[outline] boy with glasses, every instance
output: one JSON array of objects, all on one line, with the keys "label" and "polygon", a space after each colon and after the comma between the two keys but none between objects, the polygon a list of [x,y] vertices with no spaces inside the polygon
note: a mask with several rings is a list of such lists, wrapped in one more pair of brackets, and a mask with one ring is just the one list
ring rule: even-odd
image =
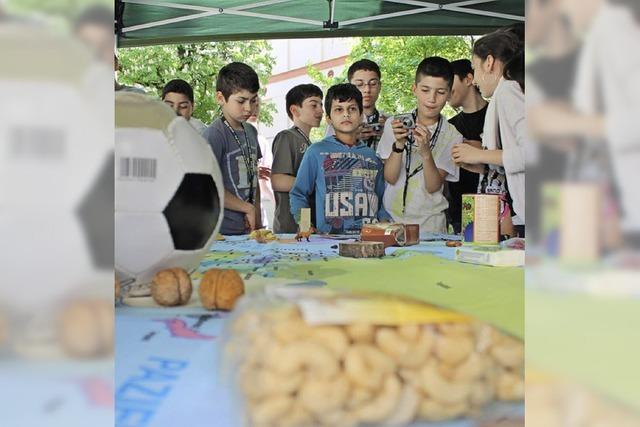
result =
[{"label": "boy with glasses", "polygon": [[[353,63],[349,68],[347,74],[349,82],[357,87],[362,94],[363,108],[362,122],[358,139],[363,142],[368,146],[376,151],[387,116],[376,108],[376,103],[380,93],[382,84],[381,79],[381,72],[377,63],[367,59],[362,59]],[[327,125],[327,129],[326,136],[334,135],[335,131],[331,125]]]}]

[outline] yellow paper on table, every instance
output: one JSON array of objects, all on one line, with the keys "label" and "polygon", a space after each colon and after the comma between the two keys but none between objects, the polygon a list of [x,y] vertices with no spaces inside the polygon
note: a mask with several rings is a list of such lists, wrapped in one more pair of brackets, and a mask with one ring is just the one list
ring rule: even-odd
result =
[{"label": "yellow paper on table", "polygon": [[349,294],[323,289],[302,289],[279,287],[271,291],[280,296],[295,303],[299,308],[305,321],[310,325],[341,325],[357,323],[368,323],[389,326],[408,324],[424,324],[462,322],[471,322],[472,318],[459,313],[417,301],[387,295],[367,294]]}]

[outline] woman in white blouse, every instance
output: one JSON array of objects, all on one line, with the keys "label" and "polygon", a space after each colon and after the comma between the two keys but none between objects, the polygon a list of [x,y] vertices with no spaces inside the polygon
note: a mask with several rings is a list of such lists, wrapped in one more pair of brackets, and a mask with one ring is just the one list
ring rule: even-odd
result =
[{"label": "woman in white blouse", "polygon": [[487,112],[482,136],[483,150],[468,144],[459,144],[453,147],[452,154],[454,161],[462,167],[483,174],[479,188],[481,192],[493,193],[506,192],[508,204],[511,211],[515,234],[524,237],[525,212],[525,147],[529,145],[525,119],[524,88],[524,58],[522,41],[512,32],[499,30],[482,37],[474,44],[472,62],[474,70],[474,81],[485,98],[491,98]]}]

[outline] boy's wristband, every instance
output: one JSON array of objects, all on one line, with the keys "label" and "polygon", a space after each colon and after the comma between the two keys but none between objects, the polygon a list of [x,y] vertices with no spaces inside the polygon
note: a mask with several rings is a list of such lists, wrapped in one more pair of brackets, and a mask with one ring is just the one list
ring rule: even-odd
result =
[{"label": "boy's wristband", "polygon": [[392,145],[392,151],[396,153],[402,153],[404,150],[404,148],[398,148],[395,141],[394,141]]}]

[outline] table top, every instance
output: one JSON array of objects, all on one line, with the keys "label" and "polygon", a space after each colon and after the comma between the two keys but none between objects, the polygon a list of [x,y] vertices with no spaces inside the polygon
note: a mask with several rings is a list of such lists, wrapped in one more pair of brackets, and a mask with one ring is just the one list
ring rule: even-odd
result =
[{"label": "table top", "polygon": [[[196,286],[204,271],[213,268],[232,268],[239,271],[249,292],[255,292],[268,285],[323,286],[338,289],[375,291],[411,297],[461,311],[490,323],[509,333],[522,337],[524,328],[524,274],[522,268],[500,268],[458,263],[454,259],[455,248],[446,247],[443,241],[422,242],[418,245],[402,248],[387,248],[385,257],[378,259],[352,259],[337,256],[339,239],[312,235],[310,242],[296,242],[284,235],[282,240],[261,244],[242,236],[235,236],[215,243],[192,276]],[[160,308],[149,297],[126,298],[116,307],[116,373],[115,378],[116,427],[146,426],[159,427],[181,425],[234,426],[234,403],[227,384],[220,378],[219,344],[229,313],[204,310],[195,292],[187,306]],[[522,404],[496,405],[495,410],[521,417],[523,409]],[[429,426],[464,427],[475,425],[472,421],[463,419],[454,422],[424,424]]]}]

